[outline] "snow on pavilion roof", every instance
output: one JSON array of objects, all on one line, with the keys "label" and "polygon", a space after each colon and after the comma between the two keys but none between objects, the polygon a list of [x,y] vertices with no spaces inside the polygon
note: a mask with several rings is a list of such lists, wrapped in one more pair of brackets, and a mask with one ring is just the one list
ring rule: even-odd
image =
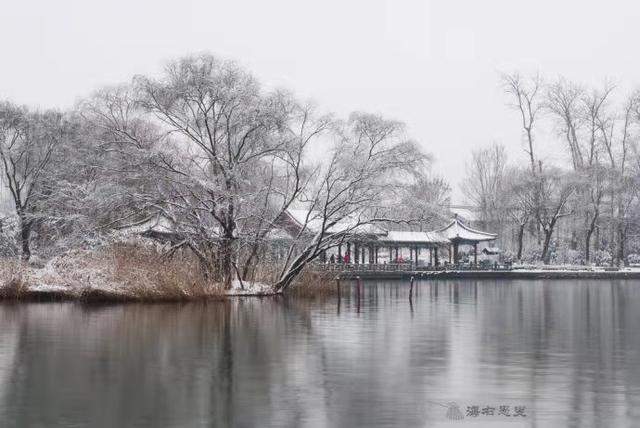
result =
[{"label": "snow on pavilion roof", "polygon": [[[358,224],[361,222],[357,216],[350,216],[340,220],[328,230],[332,233],[346,231],[353,233],[368,234],[377,235],[386,234],[386,231],[380,227],[372,224]],[[287,209],[287,214],[301,227],[306,225],[306,229],[313,233],[317,233],[321,228],[323,219],[320,212],[314,211],[310,211],[303,209]]]},{"label": "snow on pavilion roof", "polygon": [[443,235],[435,231],[427,232],[397,231],[388,231],[386,235],[379,237],[379,241],[398,243],[411,243],[418,244],[422,243],[427,244],[447,244],[450,242]]},{"label": "snow on pavilion roof", "polygon": [[471,228],[460,221],[457,215],[456,215],[453,221],[445,227],[437,231],[451,241],[478,242],[495,240],[498,235],[478,230]]},{"label": "snow on pavilion roof", "polygon": [[[456,242],[469,243],[495,240],[498,235],[471,228],[462,223],[457,216],[451,223],[442,229],[426,232],[400,231],[386,230],[379,226],[372,224],[359,224],[359,220],[355,215],[341,220],[331,228],[330,232],[348,231],[354,234],[373,235],[378,242],[400,244],[430,244],[435,245]],[[322,218],[319,212],[300,209],[287,209],[287,215],[297,223],[297,227],[301,227],[306,224],[306,229],[312,233],[318,232],[321,226]]]}]

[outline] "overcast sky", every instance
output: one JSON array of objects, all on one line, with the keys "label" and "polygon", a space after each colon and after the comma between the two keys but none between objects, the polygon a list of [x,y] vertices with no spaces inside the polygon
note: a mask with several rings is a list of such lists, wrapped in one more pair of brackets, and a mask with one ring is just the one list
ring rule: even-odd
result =
[{"label": "overcast sky", "polygon": [[[540,72],[551,79],[561,75],[585,83],[598,83],[609,77],[620,83],[623,91],[640,84],[640,57],[637,46],[640,35],[640,6],[633,0],[584,1],[450,0],[269,0],[181,0],[106,0],[98,2],[89,0],[5,0],[1,10],[0,43],[3,60],[0,69],[0,98],[41,107],[66,107],[99,86],[127,81],[136,73],[156,73],[167,60],[187,54],[206,51],[237,60],[268,86],[285,86],[304,98],[314,99],[323,108],[345,115],[354,110],[367,110],[407,122],[410,134],[436,157],[436,170],[457,187],[469,150],[495,141],[505,144],[514,160],[524,155],[517,116],[505,105],[507,100],[498,86],[499,71]],[[560,153],[555,142],[545,140],[549,155]]]}]

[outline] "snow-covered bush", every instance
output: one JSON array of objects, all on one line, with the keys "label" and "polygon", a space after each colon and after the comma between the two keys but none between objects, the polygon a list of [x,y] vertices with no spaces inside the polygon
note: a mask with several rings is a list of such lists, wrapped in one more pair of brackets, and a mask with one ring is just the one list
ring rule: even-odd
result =
[{"label": "snow-covered bush", "polygon": [[15,256],[19,254],[18,240],[17,239],[18,233],[17,220],[13,217],[0,219],[0,257],[4,257]]},{"label": "snow-covered bush", "polygon": [[610,265],[611,263],[612,257],[610,252],[606,250],[596,250],[593,254],[593,261],[599,266]]},{"label": "snow-covered bush", "polygon": [[640,265],[640,254],[638,253],[632,253],[634,254],[629,254],[627,258],[629,264],[632,265]]},{"label": "snow-covered bush", "polygon": [[522,256],[522,260],[527,263],[536,263],[540,261],[541,257],[541,253],[540,249],[536,248],[532,248],[524,251]]}]

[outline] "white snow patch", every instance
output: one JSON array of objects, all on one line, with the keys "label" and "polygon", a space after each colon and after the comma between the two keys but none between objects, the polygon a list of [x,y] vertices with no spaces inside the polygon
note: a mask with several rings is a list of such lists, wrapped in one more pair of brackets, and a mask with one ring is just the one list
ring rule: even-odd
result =
[{"label": "white snow patch", "polygon": [[256,282],[251,282],[243,281],[242,283],[237,279],[232,281],[232,288],[226,291],[226,294],[232,296],[237,296],[264,295],[268,295],[273,294],[273,288],[267,284]]}]

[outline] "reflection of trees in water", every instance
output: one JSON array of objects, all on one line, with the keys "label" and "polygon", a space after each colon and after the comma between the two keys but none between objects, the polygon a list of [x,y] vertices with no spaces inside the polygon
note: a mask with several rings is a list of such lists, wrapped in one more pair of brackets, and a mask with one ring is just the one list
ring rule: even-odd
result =
[{"label": "reflection of trees in water", "polygon": [[[639,350],[638,336],[628,328],[633,325],[639,325],[637,321],[623,320],[624,314],[640,303],[640,290],[634,290],[632,282],[566,281],[515,281],[506,288],[503,282],[482,281],[478,297],[478,327],[475,332],[483,346],[477,353],[483,366],[490,367],[485,386],[487,390],[503,391],[507,395],[521,397],[536,408],[537,417],[552,418],[562,425],[575,426],[624,426],[624,399],[638,394],[621,393],[620,387],[631,379],[636,388],[640,383],[634,368],[640,361],[638,353],[629,350]],[[623,419],[617,422],[614,416],[615,412],[620,412]],[[633,362],[623,357],[635,356]]]},{"label": "reflection of trees in water", "polygon": [[[366,283],[359,314],[354,290],[346,283],[339,315],[334,300],[276,299],[240,299],[224,302],[176,305],[122,305],[88,308],[71,304],[52,304],[0,306],[0,318],[5,332],[0,345],[0,366],[12,366],[7,377],[0,376],[0,421],[14,421],[15,426],[68,424],[176,426],[372,426],[376,424],[419,425],[439,412],[426,402],[463,399],[463,395],[503,394],[534,406],[539,417],[553,417],[563,425],[584,426],[625,425],[624,409],[638,409],[640,374],[636,369],[640,356],[640,339],[635,329],[640,323],[640,292],[629,283],[588,283],[518,281],[508,284],[489,281],[417,281],[411,314],[408,303],[408,286],[397,282]],[[615,420],[612,409],[621,413]],[[14,338],[11,347],[6,335]]]},{"label": "reflection of trees in water", "polygon": [[[43,425],[49,426],[64,422],[104,426],[120,426],[124,424],[141,424],[149,426],[246,425],[261,420],[267,423],[290,425],[313,409],[319,403],[301,402],[300,395],[310,395],[306,385],[314,383],[305,377],[318,373],[317,367],[305,365],[314,360],[305,354],[306,342],[297,340],[304,327],[294,322],[273,300],[250,300],[221,303],[178,305],[128,305],[89,309],[73,305],[26,305],[19,308],[20,316],[19,334],[20,358],[14,366],[12,388],[4,399],[2,420],[13,420],[17,426]],[[287,412],[271,413],[279,407],[287,408]]]},{"label": "reflection of trees in water", "polygon": [[0,412],[2,412],[4,404],[6,401],[6,394],[10,391],[13,378],[13,369],[17,363],[19,342],[18,323],[14,315],[16,311],[14,305],[9,304],[3,306],[0,310],[0,326],[3,326],[0,330]]},{"label": "reflection of trees in water", "polygon": [[[51,426],[63,423],[76,423],[94,426],[118,426],[124,423],[157,426],[176,424],[180,421],[195,421],[208,414],[209,404],[201,374],[211,375],[209,368],[219,364],[220,356],[211,352],[205,336],[212,331],[224,325],[224,311],[206,311],[193,306],[191,313],[172,306],[143,306],[129,305],[87,310],[76,305],[26,305],[20,308],[20,357],[14,369],[14,381],[5,408],[10,414],[1,419],[15,421],[16,426]],[[205,415],[198,411],[202,408],[206,409]]]}]

